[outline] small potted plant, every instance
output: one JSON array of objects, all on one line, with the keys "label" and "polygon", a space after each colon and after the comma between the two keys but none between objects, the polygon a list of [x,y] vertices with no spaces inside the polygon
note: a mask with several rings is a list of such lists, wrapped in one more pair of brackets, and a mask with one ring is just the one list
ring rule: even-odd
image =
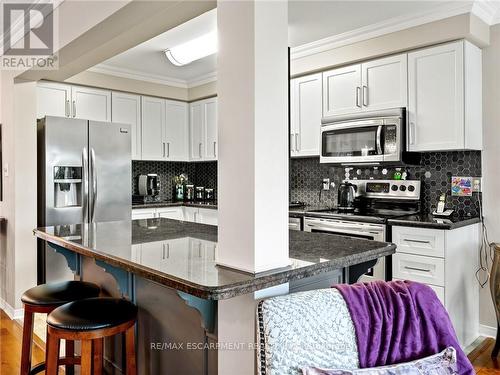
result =
[{"label": "small potted plant", "polygon": [[174,186],[174,194],[175,200],[180,201],[184,200],[184,187],[188,180],[188,178],[186,174],[182,174],[178,175],[173,178]]}]

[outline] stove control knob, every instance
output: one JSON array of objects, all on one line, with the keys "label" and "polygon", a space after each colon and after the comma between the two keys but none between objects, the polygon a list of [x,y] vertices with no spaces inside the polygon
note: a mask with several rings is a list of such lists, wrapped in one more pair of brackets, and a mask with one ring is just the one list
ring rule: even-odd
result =
[{"label": "stove control knob", "polygon": [[408,187],[408,191],[410,192],[414,192],[415,191],[415,187],[413,185],[409,185]]},{"label": "stove control knob", "polygon": [[406,186],[405,185],[401,185],[399,189],[401,190],[399,191],[404,191],[402,192],[406,191]]},{"label": "stove control knob", "polygon": [[397,191],[398,190],[398,186],[396,185],[392,185],[391,188],[392,191]]}]

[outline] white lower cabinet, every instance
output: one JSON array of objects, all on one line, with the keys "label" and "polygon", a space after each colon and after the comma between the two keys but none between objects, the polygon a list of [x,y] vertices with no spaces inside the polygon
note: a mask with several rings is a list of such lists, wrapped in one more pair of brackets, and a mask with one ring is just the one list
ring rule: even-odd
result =
[{"label": "white lower cabinet", "polygon": [[137,208],[133,208],[132,211],[132,220],[143,219],[150,219],[155,218],[155,209],[153,208],[142,208],[144,209]]},{"label": "white lower cabinet", "polygon": [[426,284],[434,290],[448,312],[458,337],[460,344],[464,347],[472,343],[479,335],[479,286],[475,277],[478,266],[479,232],[479,225],[475,224],[451,230],[444,230],[410,227],[396,226],[392,227],[392,240],[397,246],[392,263],[394,279],[409,280]]},{"label": "white lower cabinet", "polygon": [[140,208],[132,208],[132,220],[141,219],[165,218],[169,219],[189,221],[203,224],[216,225],[218,224],[218,211],[215,209],[202,208],[186,206],[174,206],[174,207]]},{"label": "white lower cabinet", "polygon": [[141,219],[165,218],[177,220],[184,220],[183,207],[180,206],[170,207],[146,208],[132,208],[132,220]]},{"label": "white lower cabinet", "polygon": [[163,218],[178,220],[184,220],[183,208],[181,207],[164,207],[160,208],[156,208],[156,217]]}]

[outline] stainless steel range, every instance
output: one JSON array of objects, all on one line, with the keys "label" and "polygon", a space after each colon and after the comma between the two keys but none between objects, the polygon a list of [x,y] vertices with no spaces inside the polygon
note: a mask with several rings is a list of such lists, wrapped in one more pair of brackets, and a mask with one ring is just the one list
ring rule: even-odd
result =
[{"label": "stainless steel range", "polygon": [[[419,211],[420,195],[421,186],[420,181],[412,180],[402,180],[398,181],[386,180],[349,180],[357,186],[354,210],[346,211],[338,209],[319,210],[306,212],[304,223],[304,231],[335,234],[378,241],[388,241],[386,219],[414,214]],[[390,259],[380,258],[377,264],[359,281],[371,281],[375,279],[384,280],[390,279],[390,267],[385,267]]]}]

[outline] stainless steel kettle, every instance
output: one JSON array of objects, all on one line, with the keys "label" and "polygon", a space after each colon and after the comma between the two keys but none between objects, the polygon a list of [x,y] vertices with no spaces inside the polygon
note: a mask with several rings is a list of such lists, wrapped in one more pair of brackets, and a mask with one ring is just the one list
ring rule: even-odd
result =
[{"label": "stainless steel kettle", "polygon": [[348,181],[344,181],[339,185],[338,190],[338,209],[343,210],[354,210],[354,202],[357,190],[357,186],[353,184]]}]

